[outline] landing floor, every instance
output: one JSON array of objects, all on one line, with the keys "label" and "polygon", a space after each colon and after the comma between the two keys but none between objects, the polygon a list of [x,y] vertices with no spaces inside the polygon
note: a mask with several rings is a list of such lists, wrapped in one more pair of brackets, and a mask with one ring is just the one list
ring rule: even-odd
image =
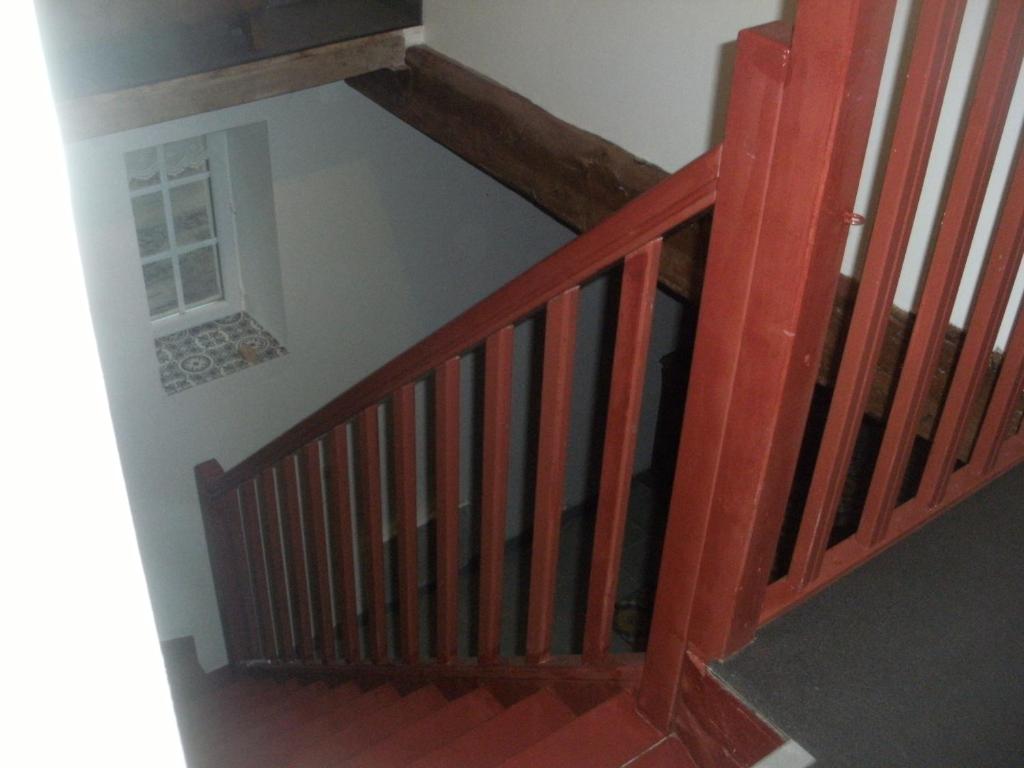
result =
[{"label": "landing floor", "polygon": [[1024,766],[1024,467],[1018,468],[805,604],[765,627],[753,644],[715,669],[722,678],[767,718],[816,757],[818,766],[864,768]]}]

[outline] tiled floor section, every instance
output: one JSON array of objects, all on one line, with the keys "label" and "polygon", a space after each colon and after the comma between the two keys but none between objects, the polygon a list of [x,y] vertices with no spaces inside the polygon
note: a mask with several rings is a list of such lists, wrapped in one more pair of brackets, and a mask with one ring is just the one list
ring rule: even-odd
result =
[{"label": "tiled floor section", "polygon": [[249,315],[243,311],[178,332],[157,338],[155,344],[162,386],[167,394],[174,394],[194,386],[211,381],[252,366],[287,354],[287,350],[266,330]]}]

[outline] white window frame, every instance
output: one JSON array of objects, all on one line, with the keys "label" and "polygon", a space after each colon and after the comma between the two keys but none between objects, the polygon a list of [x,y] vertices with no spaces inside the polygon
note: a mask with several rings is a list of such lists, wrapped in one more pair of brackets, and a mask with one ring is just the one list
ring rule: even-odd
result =
[{"label": "white window frame", "polygon": [[[244,304],[237,245],[235,211],[230,179],[226,134],[222,131],[205,135],[209,170],[174,180],[167,180],[164,171],[164,142],[156,147],[160,160],[161,172],[159,183],[129,191],[130,199],[155,192],[161,192],[168,235],[169,250],[148,256],[139,255],[139,276],[143,278],[142,269],[147,264],[171,259],[178,298],[178,308],[167,314],[149,318],[156,336],[160,336],[189,328],[243,310]],[[209,180],[211,209],[209,213],[214,238],[177,247],[170,204],[169,190],[201,180]],[[190,306],[185,306],[179,267],[179,256],[211,245],[215,247],[218,255],[221,298]],[[145,292],[145,280],[141,279],[142,287]]]}]

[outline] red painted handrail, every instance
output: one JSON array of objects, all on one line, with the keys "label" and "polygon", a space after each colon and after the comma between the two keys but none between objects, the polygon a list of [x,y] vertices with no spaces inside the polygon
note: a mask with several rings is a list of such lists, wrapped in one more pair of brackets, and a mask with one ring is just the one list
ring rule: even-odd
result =
[{"label": "red painted handrail", "polygon": [[588,280],[637,249],[715,204],[721,147],[716,147],[634,200],[604,222],[580,236],[516,278],[348,390],[212,482],[209,490],[214,496],[235,489],[241,483],[335,427],[356,417],[361,411],[380,402],[406,384],[416,381],[453,357],[479,345],[492,334],[534,312],[561,293]]}]

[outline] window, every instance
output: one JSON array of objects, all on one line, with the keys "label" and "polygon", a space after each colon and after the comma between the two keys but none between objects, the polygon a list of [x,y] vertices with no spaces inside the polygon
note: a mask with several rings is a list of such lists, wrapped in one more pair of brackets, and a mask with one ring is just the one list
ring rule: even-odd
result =
[{"label": "window", "polygon": [[[125,157],[131,203],[150,317],[168,331],[238,309],[240,301],[226,164],[226,152],[222,151],[223,136],[211,134],[129,152]],[[210,308],[204,312],[195,312],[201,308]]]}]

